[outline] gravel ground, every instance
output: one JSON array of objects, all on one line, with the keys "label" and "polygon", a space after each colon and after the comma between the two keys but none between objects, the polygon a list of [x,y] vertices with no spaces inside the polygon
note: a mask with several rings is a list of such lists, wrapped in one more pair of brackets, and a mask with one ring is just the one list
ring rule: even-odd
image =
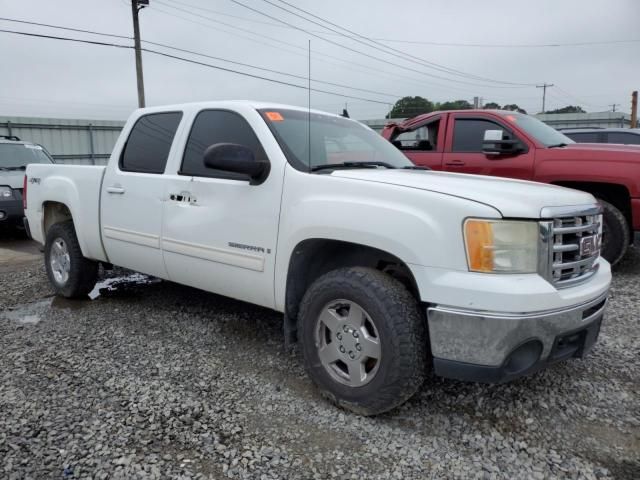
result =
[{"label": "gravel ground", "polygon": [[84,478],[320,478],[508,478],[599,478],[640,479],[640,346],[638,320],[640,313],[640,252],[634,250],[617,270],[608,313],[599,342],[586,360],[573,360],[508,385],[488,386],[431,378],[415,397],[399,409],[374,418],[359,417],[333,407],[320,398],[305,375],[298,355],[283,349],[280,316],[274,312],[166,282],[144,283],[135,275],[130,283],[113,283],[94,300],[71,302],[52,297],[40,260],[0,266],[0,477],[9,479]]}]

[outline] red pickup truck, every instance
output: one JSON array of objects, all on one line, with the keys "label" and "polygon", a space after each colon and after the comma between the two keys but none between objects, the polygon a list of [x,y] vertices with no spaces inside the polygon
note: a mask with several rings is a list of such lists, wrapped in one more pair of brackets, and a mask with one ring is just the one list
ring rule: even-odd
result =
[{"label": "red pickup truck", "polygon": [[398,123],[390,123],[383,130],[383,136],[404,152],[415,165],[453,172],[499,176],[554,184],[589,192],[598,198],[604,210],[602,255],[614,265],[620,260],[633,240],[634,231],[640,231],[640,146],[603,144],[578,144],[553,128],[530,116],[514,112],[494,110],[433,111]]}]

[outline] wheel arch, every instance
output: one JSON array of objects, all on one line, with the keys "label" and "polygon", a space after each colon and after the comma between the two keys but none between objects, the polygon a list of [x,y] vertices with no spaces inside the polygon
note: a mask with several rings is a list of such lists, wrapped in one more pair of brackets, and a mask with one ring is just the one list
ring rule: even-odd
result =
[{"label": "wheel arch", "polygon": [[340,268],[357,266],[373,268],[388,274],[402,283],[416,299],[420,298],[419,291],[416,280],[409,266],[398,257],[386,251],[370,246],[339,240],[321,238],[305,239],[298,243],[293,250],[290,258],[287,272],[284,309],[285,313],[285,336],[287,341],[295,341],[296,337],[295,332],[300,303],[306,291],[315,280],[327,272]]},{"label": "wheel arch", "polygon": [[[56,201],[45,201],[42,206],[42,232],[45,239],[50,228],[55,224],[67,221],[73,221],[73,216],[68,206],[64,203]],[[75,223],[74,228],[75,230]]]},{"label": "wheel arch", "polygon": [[[584,191],[590,193],[596,197],[606,201],[612,204],[622,212],[629,226],[630,232],[633,232],[632,216],[631,197],[628,189],[625,185],[613,183],[601,182],[571,181],[563,181],[552,182],[552,184]],[[633,234],[631,234],[630,241],[633,241]]]}]

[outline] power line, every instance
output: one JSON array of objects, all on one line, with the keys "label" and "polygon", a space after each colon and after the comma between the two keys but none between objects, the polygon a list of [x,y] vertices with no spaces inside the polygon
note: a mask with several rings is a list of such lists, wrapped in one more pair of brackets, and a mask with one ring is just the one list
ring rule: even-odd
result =
[{"label": "power line", "polygon": [[[94,35],[132,40],[133,37],[90,30],[79,29],[75,28],[3,17],[0,17],[0,20],[17,23],[84,33]],[[259,67],[249,65],[218,57],[209,56],[209,55],[154,42],[142,40],[146,43],[209,58],[272,72],[292,77],[306,80],[306,77],[286,73]],[[385,74],[394,77],[404,79],[422,86],[426,83],[420,80],[384,71],[376,70],[370,67],[353,62],[349,63],[343,59],[318,52],[315,55],[347,63],[349,69],[362,72],[362,70],[353,69],[350,65],[357,65],[367,69],[371,72],[379,74]],[[402,95],[378,92],[371,90],[363,89],[316,79],[312,81],[333,86],[337,86],[367,93],[375,93],[387,96],[393,96],[398,98]],[[265,37],[285,45],[304,50],[296,45],[280,41],[271,37]],[[217,22],[227,26],[232,27],[255,35],[259,35],[254,32],[221,22]],[[226,32],[265,45],[264,41],[260,41],[231,32]],[[432,85],[442,88],[454,90],[460,90],[454,87],[432,83]],[[210,28],[208,25],[185,18],[177,16],[178,18]],[[152,11],[160,11],[166,14],[176,16],[156,7]],[[304,54],[289,51],[289,53],[304,56]],[[206,20],[216,21],[205,16]],[[207,9],[200,8],[201,10],[212,11]],[[327,62],[326,60],[319,59],[322,61]],[[184,13],[191,13],[187,11]]]},{"label": "power line", "polygon": [[292,4],[284,0],[278,0],[279,2],[304,13],[307,15],[347,32],[352,35],[347,35],[314,21],[309,19],[276,4],[269,0],[262,1],[282,10],[306,21],[322,27],[330,31],[365,45],[371,48],[370,42],[376,46],[372,48],[383,48],[391,51],[393,55],[399,54],[409,61],[450,74],[461,76],[467,78],[483,81],[510,85],[527,86],[533,86],[533,84],[516,83],[492,79],[472,74],[458,70],[408,54],[400,50],[388,46],[344,27]]},{"label": "power line", "polygon": [[600,45],[622,44],[631,43],[639,43],[640,39],[612,40],[585,42],[554,43],[538,44],[496,44],[474,43],[451,43],[431,41],[408,40],[404,39],[374,38],[382,42],[426,45],[444,47],[497,48],[548,48],[571,47],[593,46]]},{"label": "power line", "polygon": [[10,22],[32,25],[45,27],[52,28],[62,29],[70,31],[92,34],[93,35],[103,36],[131,40],[133,39],[133,37],[115,34],[111,34],[87,30],[68,27],[63,27],[56,25],[35,22],[22,20],[3,17],[0,17],[0,20]]},{"label": "power line", "polygon": [[452,82],[488,88],[521,88],[523,87],[484,85],[440,76],[432,74],[386,60],[380,58],[362,51],[355,49],[313,33],[306,29],[292,24],[243,3],[237,0],[229,0],[233,3],[255,12],[271,19],[281,22],[307,34],[331,44],[386,64],[390,65],[430,77]]},{"label": "power line", "polygon": [[[567,42],[539,43],[523,44],[507,43],[509,44],[470,42],[444,42],[434,41],[390,38],[378,37],[368,37],[369,39],[382,42],[437,46],[435,47],[489,48],[549,48],[572,47],[635,43],[640,42],[640,39],[622,39],[591,41]],[[279,28],[292,29],[292,27],[278,23],[271,22],[235,15],[220,11],[176,1],[173,3],[178,3],[199,10],[243,21]],[[342,35],[342,34],[316,30],[310,30],[316,33],[323,33],[327,35]]]},{"label": "power line", "polygon": [[0,32],[26,36],[57,40],[89,44],[103,46],[115,47],[125,49],[133,49],[133,46],[110,43],[84,39],[77,39],[68,37],[64,37],[51,35],[39,34],[28,32],[15,31],[13,30],[0,29]]},{"label": "power line", "polygon": [[[200,56],[260,70],[306,80],[306,77],[264,68],[253,65],[213,56],[156,42],[146,41],[145,43],[175,50]],[[102,36],[130,40],[133,38],[128,36],[62,26],[58,25],[27,21],[23,20],[0,17],[0,20],[49,28],[53,28]],[[427,82],[378,69],[376,70],[369,66],[351,62],[347,68],[357,71],[362,71],[348,67],[352,65],[357,65],[377,73],[404,79],[405,81],[414,82],[418,85],[430,84]],[[324,83],[328,85],[360,91],[388,96],[400,97],[400,95],[358,88],[336,83],[319,80],[312,80],[317,83]],[[597,106],[588,103],[557,87],[558,90],[575,99],[581,104],[597,108],[606,106]],[[88,43],[103,45],[116,46],[120,48],[130,48],[124,45],[110,44],[105,42],[85,41]],[[316,53],[316,56],[322,56],[346,63],[343,59],[320,53]],[[431,83],[434,86],[447,89],[464,91],[455,87]],[[33,36],[39,36],[43,38],[51,38],[64,40],[65,38],[48,35],[33,34]],[[491,94],[490,97],[495,98],[508,98],[512,101],[522,97],[501,97]],[[5,32],[20,34],[25,32],[10,31]],[[303,49],[295,45],[284,43],[287,45],[296,48]],[[209,26],[198,22],[194,22],[206,27],[211,28]],[[182,17],[177,17],[187,21],[193,21]],[[77,39],[67,39],[70,41],[81,41]],[[247,37],[243,37],[253,41],[258,41]],[[204,17],[211,21],[215,20]],[[262,35],[249,32],[255,35]],[[469,91],[464,90],[469,95]],[[232,27],[233,25],[224,24]]]},{"label": "power line", "polygon": [[[232,60],[206,54],[172,46],[156,42],[143,40],[144,43],[170,49],[203,57],[242,66],[290,77],[307,81],[309,77],[284,72],[273,69],[266,68]],[[398,98],[402,95],[359,88],[348,85],[316,79],[311,79],[312,82],[354,90],[385,96]]]},{"label": "power line", "polygon": [[[219,66],[209,64],[173,55],[167,53],[144,48],[143,51],[170,58],[190,63],[208,67],[224,71],[267,81],[304,90],[308,90],[307,86],[295,84],[279,80],[239,71]],[[323,90],[315,88],[311,88],[311,91],[328,94],[344,98],[348,98],[385,105],[390,104],[388,102],[353,96],[345,94]]]},{"label": "power line", "polygon": [[[280,44],[303,51],[307,50],[295,44],[282,41],[278,39],[217,20],[201,14],[192,12],[170,4],[165,3],[160,0],[155,0],[155,4],[159,3],[165,6],[210,22],[224,26],[260,37],[260,40],[255,39],[233,32],[216,27],[215,29],[210,25],[164,10],[156,5],[150,12],[159,12],[219,32],[223,32],[258,43],[263,46],[266,45],[306,58],[306,54],[294,52],[285,48],[272,46],[263,39],[268,39]],[[368,74],[373,73],[377,75],[385,75],[418,85],[422,88],[426,85],[454,91],[463,92],[468,95],[476,92],[458,86],[446,85],[425,80],[409,77],[396,72],[392,72],[330,55],[325,53],[315,52],[315,59],[329,64],[336,65],[336,63],[325,59],[334,60],[347,65],[340,67],[354,71]],[[202,10],[208,10],[203,8],[197,7]],[[354,68],[354,66],[360,67],[360,69]],[[365,69],[364,73],[361,69]]]},{"label": "power line", "polygon": [[[307,77],[258,66],[206,54],[161,43],[145,40],[141,42],[148,44],[195,55],[215,60],[264,71],[307,81]],[[121,38],[130,40],[134,37],[130,37],[87,30],[83,30],[51,24],[44,24],[0,17],[0,20],[47,27],[57,29],[72,31],[77,31],[97,35]],[[396,98],[402,97],[400,94],[391,93],[355,87],[348,85],[317,79],[312,79],[312,82],[369,93]]]},{"label": "power line", "polygon": [[[214,69],[282,85],[305,90],[309,90],[307,86],[292,83],[284,81],[261,76],[224,67],[218,65],[214,65],[146,48],[140,50],[153,54],[173,59]],[[25,36],[65,41],[103,46],[115,47],[125,49],[133,49],[133,46],[122,45],[76,38],[48,35],[0,29],[0,32]],[[381,104],[387,106],[389,102],[382,101],[335,92],[315,88],[311,88],[312,91],[350,99],[360,100],[371,103]]]}]

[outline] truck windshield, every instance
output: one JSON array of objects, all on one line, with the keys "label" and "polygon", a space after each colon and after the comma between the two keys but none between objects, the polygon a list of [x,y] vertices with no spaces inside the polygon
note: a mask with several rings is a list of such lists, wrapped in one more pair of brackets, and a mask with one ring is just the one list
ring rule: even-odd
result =
[{"label": "truck windshield", "polygon": [[54,163],[51,158],[41,146],[31,144],[9,143],[0,143],[0,169],[21,169],[32,163]]},{"label": "truck windshield", "polygon": [[372,130],[357,121],[335,116],[288,109],[264,109],[259,111],[270,128],[284,152],[290,164],[301,171],[320,171],[331,170],[331,164],[349,168],[410,168],[413,164],[395,147]]},{"label": "truck windshield", "polygon": [[546,147],[560,146],[570,144],[575,142],[565,135],[532,116],[513,112],[504,116],[507,121],[518,126],[531,136],[541,143]]}]

